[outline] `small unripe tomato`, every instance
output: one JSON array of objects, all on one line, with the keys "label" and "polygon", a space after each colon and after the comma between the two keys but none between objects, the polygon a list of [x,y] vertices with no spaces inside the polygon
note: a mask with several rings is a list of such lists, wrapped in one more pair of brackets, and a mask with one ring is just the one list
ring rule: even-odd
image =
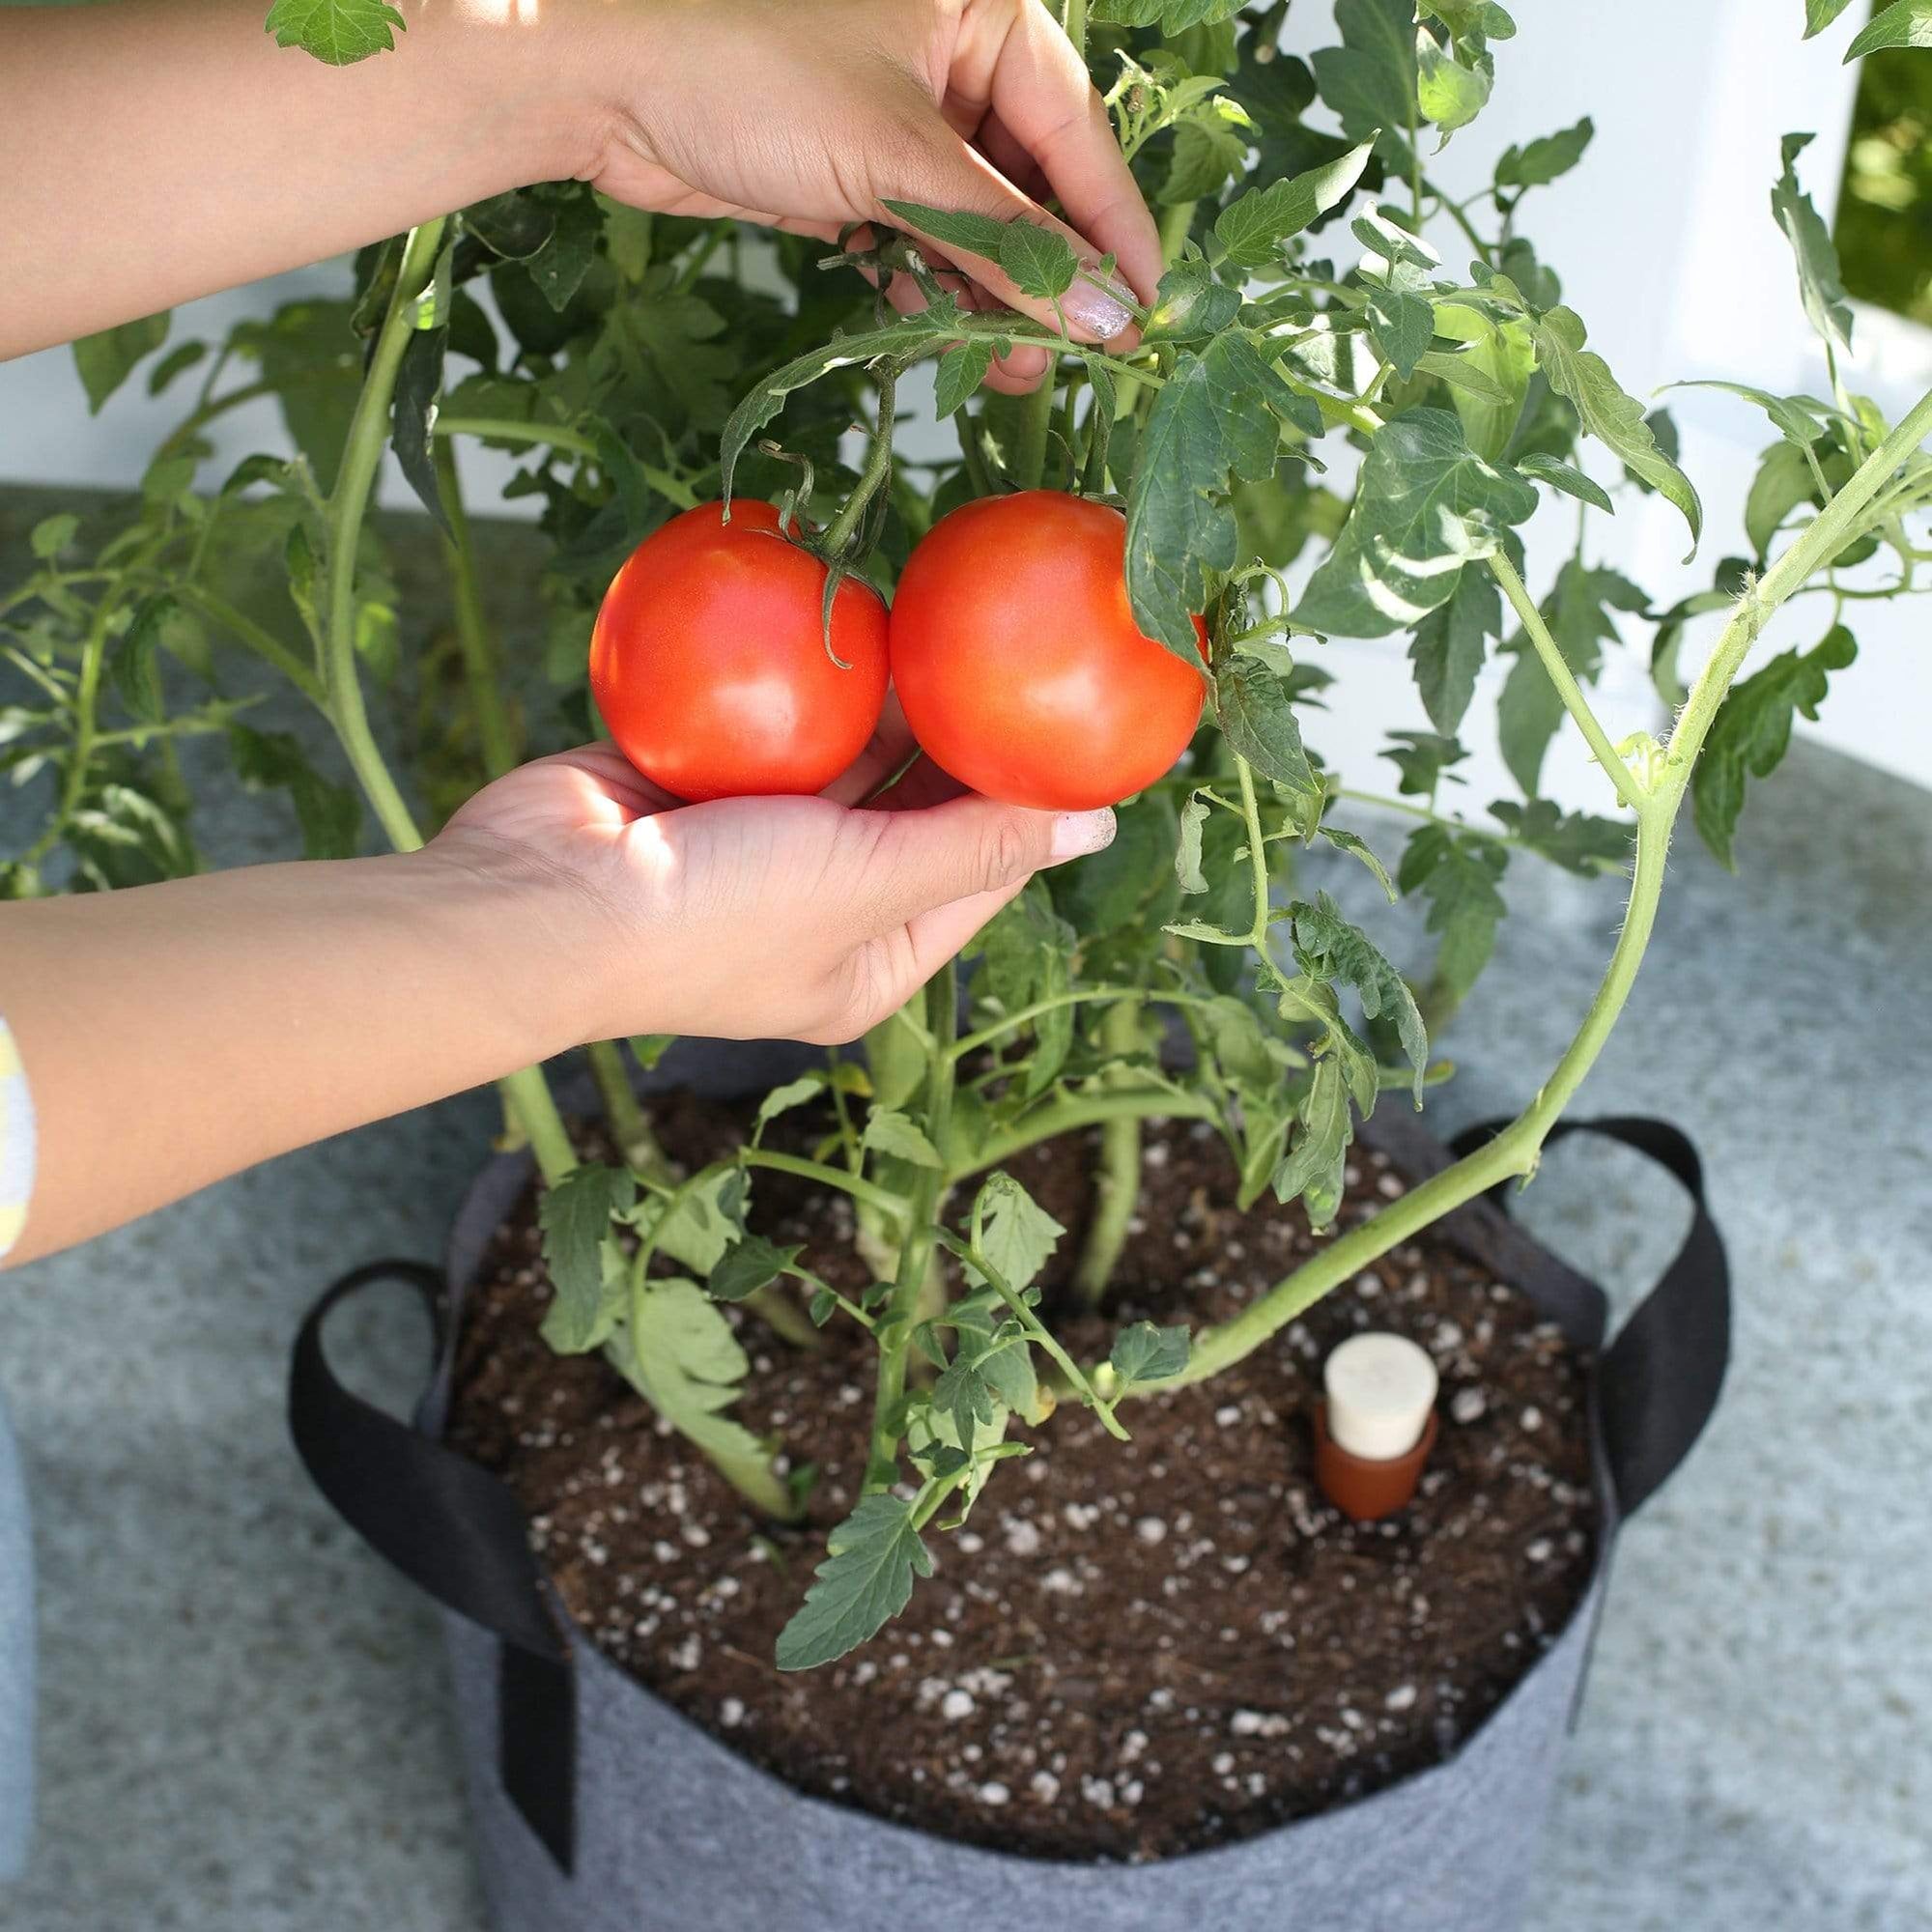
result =
[{"label": "small unripe tomato", "polygon": [[[917,546],[899,580],[891,617],[892,677],[907,722],[922,748],[944,771],[986,796],[1028,807],[1073,811],[1114,804],[1167,773],[1186,747],[1198,724],[1206,690],[1204,673],[1143,634],[1132,613],[1124,578],[1125,519],[1111,507],[1059,492],[1038,490],[967,503],[944,517]],[[1194,620],[1205,660],[1207,631]]]},{"label": "small unripe tomato", "polygon": [[829,654],[822,611],[828,565],[783,533],[777,510],[762,501],[738,499],[726,524],[717,501],[681,513],[640,543],[611,581],[593,627],[589,663],[591,694],[615,744],[644,777],[685,801],[819,792],[853,763],[876,728],[888,682],[888,618],[880,597],[857,579],[845,578],[833,600]]}]

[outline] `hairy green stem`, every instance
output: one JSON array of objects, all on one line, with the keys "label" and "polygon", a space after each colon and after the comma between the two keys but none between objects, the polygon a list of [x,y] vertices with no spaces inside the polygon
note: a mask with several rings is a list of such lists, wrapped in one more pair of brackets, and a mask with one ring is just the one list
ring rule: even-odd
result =
[{"label": "hairy green stem", "polygon": [[1624,1008],[1653,932],[1672,832],[1693,768],[1720,706],[1768,617],[1852,537],[1881,487],[1932,431],[1932,393],[1926,394],[1869,456],[1814,521],[1737,605],[1700,671],[1649,789],[1639,789],[1635,864],[1626,919],[1597,993],[1556,1068],[1527,1108],[1495,1139],[1428,1179],[1330,1244],[1229,1322],[1199,1334],[1180,1382],[1205,1380],[1248,1355],[1326,1293],[1442,1216],[1509,1179],[1533,1175],[1543,1143],[1595,1063]]},{"label": "hairy green stem", "polygon": [[926,986],[925,1001],[930,1042],[925,1088],[925,1131],[940,1156],[939,1166],[920,1170],[904,1221],[894,1291],[879,1319],[880,1348],[870,1450],[865,1483],[867,1492],[888,1490],[897,1478],[901,1416],[911,1335],[938,1232],[937,1219],[945,1190],[955,1065],[949,1052],[957,1029],[957,967],[950,961]]},{"label": "hairy green stem", "polygon": [[1641,811],[1645,797],[1644,790],[1617,752],[1595,715],[1543,618],[1507,555],[1499,549],[1488,558],[1490,569],[1509,600],[1566,709],[1579,726],[1596,758],[1626,806]]},{"label": "hairy green stem", "polygon": [[1207,1096],[1162,1087],[1146,1088],[1089,1091],[1049,1101],[1029,1111],[1004,1132],[980,1143],[971,1162],[952,1172],[947,1179],[953,1183],[1006,1163],[1035,1145],[1122,1117],[1216,1120],[1216,1109]]},{"label": "hairy green stem", "polygon": [[71,701],[75,725],[56,808],[37,839],[21,854],[17,863],[29,868],[40,864],[55,847],[84,798],[91,756],[98,744],[96,715],[109,627],[122,600],[110,591],[99,604],[83,643],[79,674]]},{"label": "hairy green stem", "polygon": [[877,375],[878,404],[876,427],[860,479],[824,532],[820,545],[826,555],[837,559],[844,553],[866,509],[890,473],[895,415],[895,372],[886,368]]},{"label": "hairy green stem", "polygon": [[500,658],[485,611],[471,527],[464,501],[452,445],[446,439],[436,445],[433,459],[440,497],[450,526],[442,545],[451,583],[455,627],[469,702],[476,720],[479,747],[487,778],[499,778],[517,762],[520,753],[518,735],[502,695]]},{"label": "hairy green stem", "polygon": [[[1089,1309],[1102,1305],[1115,1268],[1128,1237],[1129,1226],[1139,1202],[1142,1159],[1141,1118],[1124,1114],[1102,1124],[1100,1159],[1095,1177],[1094,1210],[1071,1281],[1076,1296]],[[1100,1045],[1116,1054],[1132,1053],[1140,1042],[1135,1005],[1122,1002],[1112,1007],[1102,1018],[1099,1030]]]},{"label": "hairy green stem", "polygon": [[324,703],[322,680],[289,646],[268,630],[217,595],[189,581],[173,585],[177,596],[272,668],[307,698],[320,707]]},{"label": "hairy green stem", "polygon": [[846,1171],[802,1157],[761,1148],[746,1148],[737,1156],[746,1166],[789,1174],[842,1192],[891,1217],[895,1222],[904,1222],[908,1212],[907,1200],[880,1185]]}]

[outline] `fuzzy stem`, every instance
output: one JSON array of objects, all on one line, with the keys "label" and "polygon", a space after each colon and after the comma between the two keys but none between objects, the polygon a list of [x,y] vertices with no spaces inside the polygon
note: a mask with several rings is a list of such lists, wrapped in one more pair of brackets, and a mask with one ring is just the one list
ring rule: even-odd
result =
[{"label": "fuzzy stem", "polygon": [[435,444],[434,461],[440,494],[450,526],[442,545],[450,578],[456,630],[468,695],[477,723],[478,740],[486,774],[491,780],[502,776],[517,762],[520,750],[516,729],[501,693],[499,656],[487,620],[470,524],[465,506],[452,445],[446,439]]},{"label": "fuzzy stem", "polygon": [[[1141,1179],[1142,1141],[1139,1116],[1123,1115],[1102,1124],[1100,1161],[1095,1179],[1094,1208],[1073,1277],[1073,1290],[1087,1308],[1100,1308],[1128,1235],[1129,1225],[1138,1205]],[[1135,1005],[1123,1002],[1113,1006],[1102,1018],[1098,1034],[1103,1047],[1116,1054],[1131,1053],[1140,1041]]]},{"label": "fuzzy stem", "polygon": [[821,546],[827,557],[838,558],[844,553],[863,514],[890,472],[895,414],[895,373],[888,369],[877,374],[878,401],[876,427],[864,469],[855,487],[826,529]]},{"label": "fuzzy stem", "polygon": [[864,1485],[867,1492],[888,1490],[898,1477],[899,1408],[904,1394],[911,1334],[938,1232],[936,1222],[945,1188],[955,1065],[949,1052],[957,1029],[957,967],[950,961],[929,983],[925,995],[929,1042],[924,1128],[941,1158],[938,1167],[920,1170],[904,1226],[894,1291],[878,1321],[881,1339],[870,1452]]},{"label": "fuzzy stem", "polygon": [[621,1049],[614,1041],[601,1040],[586,1044],[586,1059],[604,1107],[606,1121],[627,1163],[647,1178],[667,1184],[674,1179],[674,1170],[658,1140],[630,1079]]}]

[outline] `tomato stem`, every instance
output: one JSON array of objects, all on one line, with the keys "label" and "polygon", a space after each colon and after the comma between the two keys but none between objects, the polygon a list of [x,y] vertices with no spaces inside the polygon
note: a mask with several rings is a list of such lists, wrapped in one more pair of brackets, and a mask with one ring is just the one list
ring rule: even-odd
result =
[{"label": "tomato stem", "polygon": [[887,364],[877,372],[878,407],[877,423],[865,467],[855,487],[823,534],[819,548],[828,560],[839,561],[849,550],[860,519],[890,473],[895,414],[895,387],[898,369]]}]

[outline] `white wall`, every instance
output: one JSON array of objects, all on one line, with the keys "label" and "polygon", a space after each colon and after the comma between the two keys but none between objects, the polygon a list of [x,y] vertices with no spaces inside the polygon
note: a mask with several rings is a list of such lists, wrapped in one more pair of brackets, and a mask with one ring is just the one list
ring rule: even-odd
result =
[{"label": "white wall", "polygon": [[[1856,7],[1819,42],[1801,43],[1799,0],[1626,0],[1605,7],[1545,3],[1518,7],[1519,37],[1498,49],[1499,86],[1489,111],[1431,167],[1445,182],[1479,186],[1501,148],[1593,115],[1598,135],[1581,168],[1532,197],[1533,228],[1599,348],[1629,390],[1639,396],[1673,379],[1718,374],[1780,390],[1824,388],[1824,369],[1800,312],[1789,253],[1768,212],[1780,134],[1814,128],[1802,176],[1829,218],[1847,137],[1855,76],[1838,59],[1860,17]],[[0,480],[131,483],[157,437],[178,418],[180,397],[150,403],[137,378],[92,420],[64,348],[0,366]],[[1593,549],[1661,596],[1707,582],[1710,560],[1742,550],[1742,506],[1758,452],[1772,437],[1760,414],[1733,398],[1681,391],[1670,404],[1684,433],[1684,464],[1702,493],[1710,522],[1698,564],[1683,570],[1684,532],[1676,514],[1653,497],[1622,504],[1615,521],[1593,516]],[[1861,611],[1861,662],[1834,687],[1815,734],[1874,763],[1932,785],[1932,657],[1915,603]],[[1331,645],[1320,654],[1343,680],[1317,738],[1330,756],[1365,778],[1384,724],[1426,722],[1410,692],[1402,639]],[[1895,412],[1932,378],[1932,334],[1874,314],[1861,314],[1852,380]],[[175,333],[221,332],[238,314],[261,314],[298,294],[341,291],[347,269],[337,263],[208,299],[178,312]],[[1600,706],[1613,734],[1663,724],[1642,668],[1646,639],[1632,629],[1633,649],[1611,662]],[[1569,804],[1602,804],[1606,788],[1568,731],[1551,753],[1551,787]],[[1571,510],[1552,506],[1528,532],[1539,591],[1569,544]],[[272,404],[220,424],[218,466],[274,440]],[[464,477],[474,505],[494,503],[506,462],[467,447]],[[1304,52],[1333,40],[1325,7],[1303,5],[1292,14],[1287,45]],[[1465,797],[1476,806],[1512,788],[1487,745]],[[1777,625],[1765,649],[1807,640],[1815,601]],[[1454,230],[1436,238],[1449,263],[1461,266]],[[384,500],[410,500],[391,468]],[[1391,696],[1412,703],[1412,716],[1389,719]]]}]

